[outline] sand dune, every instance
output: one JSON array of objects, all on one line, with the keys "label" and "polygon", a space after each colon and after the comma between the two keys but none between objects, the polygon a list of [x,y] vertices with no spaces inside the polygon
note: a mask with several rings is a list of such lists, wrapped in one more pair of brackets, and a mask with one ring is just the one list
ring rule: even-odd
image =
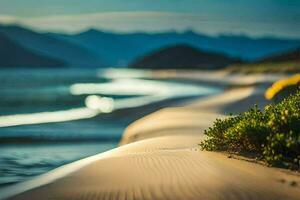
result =
[{"label": "sand dune", "polygon": [[164,200],[169,199],[175,200],[180,199],[264,199],[268,200],[273,199],[300,199],[300,176],[281,169],[272,168],[246,161],[230,158],[221,153],[199,151],[198,144],[203,138],[203,130],[211,125],[216,117],[224,117],[225,108],[238,101],[242,105],[253,103],[251,97],[258,95],[259,91],[252,88],[247,88],[228,91],[220,95],[199,100],[182,107],[163,109],[137,121],[128,127],[120,143],[122,146],[111,151],[87,165],[82,166],[73,172],[53,181],[35,188],[11,198],[12,199],[80,199],[84,200],[103,199],[160,199]]},{"label": "sand dune", "polygon": [[95,162],[64,178],[58,180],[50,184],[30,191],[11,199],[52,199],[299,199],[299,187],[292,187],[289,185],[291,181],[300,181],[300,178],[275,169],[265,167],[261,165],[229,158],[219,153],[205,152],[197,150],[197,142],[201,138],[193,134],[185,136],[167,136],[143,140],[123,147],[122,152],[117,152],[106,158]]},{"label": "sand dune", "polygon": [[193,101],[183,106],[184,107],[168,108],[162,109],[150,115],[138,120],[127,128],[124,134],[120,143],[121,145],[147,138],[151,138],[164,135],[182,135],[188,132],[204,136],[201,133],[208,127],[209,127],[216,118],[221,118],[225,117],[222,111],[229,105],[234,102],[241,101],[253,96],[256,92],[253,87],[245,88],[237,89],[216,95],[212,97],[203,98],[199,101]]}]

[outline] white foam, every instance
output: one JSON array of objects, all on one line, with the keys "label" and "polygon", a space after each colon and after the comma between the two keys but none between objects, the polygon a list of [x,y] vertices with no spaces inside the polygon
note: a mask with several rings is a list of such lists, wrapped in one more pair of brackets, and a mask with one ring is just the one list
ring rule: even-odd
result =
[{"label": "white foam", "polygon": [[62,111],[46,112],[27,114],[21,114],[4,116],[0,116],[0,127],[6,127],[22,125],[27,125],[38,124],[49,123],[60,122],[71,121],[75,120],[91,118],[97,115],[102,111],[98,110],[95,110],[87,108],[75,108],[77,109],[64,110]]}]

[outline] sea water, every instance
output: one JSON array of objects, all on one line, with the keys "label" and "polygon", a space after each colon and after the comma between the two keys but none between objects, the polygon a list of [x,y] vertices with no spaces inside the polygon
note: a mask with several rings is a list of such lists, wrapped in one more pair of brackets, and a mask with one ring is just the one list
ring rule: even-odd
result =
[{"label": "sea water", "polygon": [[167,100],[178,98],[202,96],[210,95],[219,92],[220,88],[173,81],[154,80],[150,78],[150,72],[124,69],[88,70],[78,69],[17,69],[13,70],[0,70],[0,187],[26,180],[60,166],[85,157],[97,154],[116,147],[126,126],[133,121],[130,117],[120,114],[120,110],[125,109],[128,113],[132,109]]}]

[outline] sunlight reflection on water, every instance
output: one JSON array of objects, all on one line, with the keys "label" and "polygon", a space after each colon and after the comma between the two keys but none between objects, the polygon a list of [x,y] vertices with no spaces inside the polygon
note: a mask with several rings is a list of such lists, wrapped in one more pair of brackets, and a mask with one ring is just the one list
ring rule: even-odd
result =
[{"label": "sunlight reflection on water", "polygon": [[70,121],[89,118],[96,116],[99,112],[99,111],[86,108],[78,108],[76,109],[72,109],[63,111],[47,112],[36,113],[28,114],[21,114],[5,116],[0,116],[0,127],[5,127],[22,125],[37,124],[48,123],[61,122]]},{"label": "sunlight reflection on water", "polygon": [[114,107],[114,102],[113,98],[97,96],[98,95],[89,95],[85,100],[85,105],[89,108],[95,110],[99,110],[99,112],[105,113],[109,113],[113,111]]},{"label": "sunlight reflection on water", "polygon": [[[70,86],[69,91],[73,96],[88,95],[84,101],[85,107],[77,108],[66,110],[25,114],[20,114],[4,116],[0,116],[0,127],[5,127],[22,125],[47,123],[62,122],[75,120],[92,118],[102,113],[108,113],[114,110],[141,106],[160,101],[173,98],[212,94],[217,92],[221,89],[210,87],[206,87],[197,85],[150,80],[121,78],[110,81],[112,82],[100,83],[77,83]],[[138,96],[127,98],[114,100],[112,97],[106,97],[112,95],[127,95]]]}]

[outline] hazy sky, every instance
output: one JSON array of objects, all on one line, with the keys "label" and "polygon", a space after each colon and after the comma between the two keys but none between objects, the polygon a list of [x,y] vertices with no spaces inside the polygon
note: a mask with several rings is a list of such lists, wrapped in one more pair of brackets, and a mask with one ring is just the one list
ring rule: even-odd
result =
[{"label": "hazy sky", "polygon": [[107,30],[131,32],[134,31],[156,31],[175,30],[180,31],[191,29],[195,31],[213,35],[225,33],[240,34],[245,34],[253,36],[275,35],[273,36],[300,38],[300,0],[0,0],[0,22],[5,23],[21,23],[38,29],[45,30],[66,31],[71,32],[78,31],[92,27]]}]

